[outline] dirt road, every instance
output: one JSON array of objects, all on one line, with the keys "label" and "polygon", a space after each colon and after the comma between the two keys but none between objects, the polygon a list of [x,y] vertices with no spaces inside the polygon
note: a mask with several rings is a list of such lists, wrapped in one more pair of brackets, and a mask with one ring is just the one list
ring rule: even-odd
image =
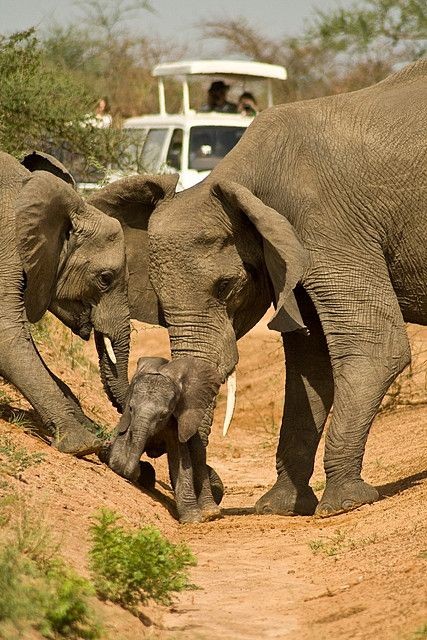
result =
[{"label": "dirt road", "polygon": [[[45,516],[61,540],[61,549],[68,560],[87,575],[87,530],[90,517],[98,506],[108,506],[122,513],[129,523],[154,522],[169,537],[187,542],[199,560],[191,576],[200,589],[180,595],[172,608],[152,607],[146,611],[155,624],[148,628],[114,605],[100,606],[110,639],[124,640],[149,637],[164,640],[247,640],[258,639],[315,640],[419,640],[427,637],[427,470],[426,406],[419,405],[380,415],[375,422],[368,443],[363,476],[378,487],[383,498],[376,504],[323,521],[310,517],[285,518],[253,515],[254,502],[274,481],[274,455],[281,409],[283,381],[281,346],[277,335],[266,330],[264,322],[240,342],[239,391],[235,418],[225,441],[219,433],[226,399],[221,395],[209,449],[210,463],[218,470],[226,486],[222,520],[200,525],[179,526],[162,504],[142,493],[93,459],[77,460],[54,452],[41,442],[22,432],[18,425],[3,421],[0,428],[29,449],[46,453],[45,463],[26,472],[26,484],[19,487]],[[117,417],[103,396],[96,375],[57,361],[57,354],[46,347],[44,355],[58,374],[64,377],[79,394],[87,411],[113,425]],[[138,327],[133,334],[132,370],[139,355],[152,354],[167,355],[167,338],[163,330]],[[312,486],[320,496],[325,481],[319,451]],[[427,331],[413,328],[418,355],[427,345]],[[168,481],[164,460],[156,461],[158,480]],[[96,360],[91,346],[86,347],[86,356]],[[15,393],[13,405],[26,407]],[[418,400],[422,394],[412,391],[410,396]],[[159,490],[165,495],[171,494],[159,483]]]}]

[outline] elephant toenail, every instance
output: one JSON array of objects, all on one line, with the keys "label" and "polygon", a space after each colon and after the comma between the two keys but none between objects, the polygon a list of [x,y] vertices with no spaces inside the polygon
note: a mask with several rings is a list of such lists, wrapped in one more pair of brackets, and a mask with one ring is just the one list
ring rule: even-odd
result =
[{"label": "elephant toenail", "polygon": [[342,509],[345,510],[349,510],[353,509],[357,505],[356,501],[348,499],[342,502]]}]

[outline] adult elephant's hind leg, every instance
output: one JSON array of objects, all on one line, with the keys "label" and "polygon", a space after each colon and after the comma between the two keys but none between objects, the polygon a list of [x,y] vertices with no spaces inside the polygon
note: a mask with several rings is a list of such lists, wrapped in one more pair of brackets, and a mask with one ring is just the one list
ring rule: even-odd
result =
[{"label": "adult elephant's hind leg", "polygon": [[309,484],[313,469],[315,456],[322,431],[333,401],[333,376],[326,341],[314,306],[306,293],[299,289],[297,296],[300,309],[304,320],[310,332],[309,336],[296,332],[283,335],[285,352],[286,370],[285,403],[279,442],[276,457],[276,464],[278,476],[274,486],[257,501],[255,508],[258,514],[300,515],[312,515],[316,509],[317,499]]},{"label": "adult elephant's hind leg", "polygon": [[379,495],[376,489],[361,479],[361,471],[366,442],[373,419],[390,384],[410,361],[410,350],[404,322],[391,284],[385,280],[377,290],[366,292],[366,277],[360,290],[354,287],[350,315],[358,320],[350,332],[350,325],[345,316],[349,313],[337,301],[334,307],[335,323],[339,322],[340,326],[335,325],[335,331],[329,334],[329,348],[334,371],[335,389],[333,414],[325,445],[325,456],[326,488],[315,513],[322,517],[350,510],[378,499]]}]

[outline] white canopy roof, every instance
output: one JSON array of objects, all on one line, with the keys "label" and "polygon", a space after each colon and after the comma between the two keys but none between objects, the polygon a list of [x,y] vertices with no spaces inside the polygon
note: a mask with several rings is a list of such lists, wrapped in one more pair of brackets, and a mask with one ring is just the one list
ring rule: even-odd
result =
[{"label": "white canopy roof", "polygon": [[282,66],[250,61],[222,60],[193,60],[159,64],[152,71],[152,76],[166,76],[205,75],[227,75],[250,76],[261,78],[268,78],[273,79],[286,80],[287,76],[286,69]]}]

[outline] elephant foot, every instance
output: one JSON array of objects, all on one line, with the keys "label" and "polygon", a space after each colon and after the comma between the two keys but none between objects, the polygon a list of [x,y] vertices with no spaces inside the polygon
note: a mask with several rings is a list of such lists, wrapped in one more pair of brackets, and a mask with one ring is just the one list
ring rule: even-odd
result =
[{"label": "elephant foot", "polygon": [[208,472],[212,495],[215,502],[218,506],[220,504],[223,498],[224,492],[224,486],[221,479],[215,470],[211,466],[207,465]]},{"label": "elephant foot", "polygon": [[279,477],[274,486],[258,500],[255,506],[255,512],[260,515],[273,514],[286,516],[303,515],[305,516],[314,514],[318,501],[311,487],[307,486],[296,488],[289,479],[284,480]]},{"label": "elephant foot", "polygon": [[349,511],[357,508],[365,504],[370,504],[379,499],[379,492],[372,486],[360,479],[348,481],[341,484],[327,483],[324,493],[317,507],[315,515],[318,517],[328,517]]},{"label": "elephant foot", "polygon": [[198,509],[190,509],[192,510],[187,510],[182,513],[179,513],[179,520],[180,524],[187,524],[198,523],[203,522],[203,517],[201,511]]},{"label": "elephant foot", "polygon": [[98,452],[102,446],[102,442],[92,433],[79,424],[66,429],[57,429],[55,439],[52,445],[61,452],[70,454],[79,457]]},{"label": "elephant foot", "polygon": [[221,519],[223,516],[220,508],[215,504],[213,505],[206,506],[201,509],[202,515],[202,521],[205,522]]}]

